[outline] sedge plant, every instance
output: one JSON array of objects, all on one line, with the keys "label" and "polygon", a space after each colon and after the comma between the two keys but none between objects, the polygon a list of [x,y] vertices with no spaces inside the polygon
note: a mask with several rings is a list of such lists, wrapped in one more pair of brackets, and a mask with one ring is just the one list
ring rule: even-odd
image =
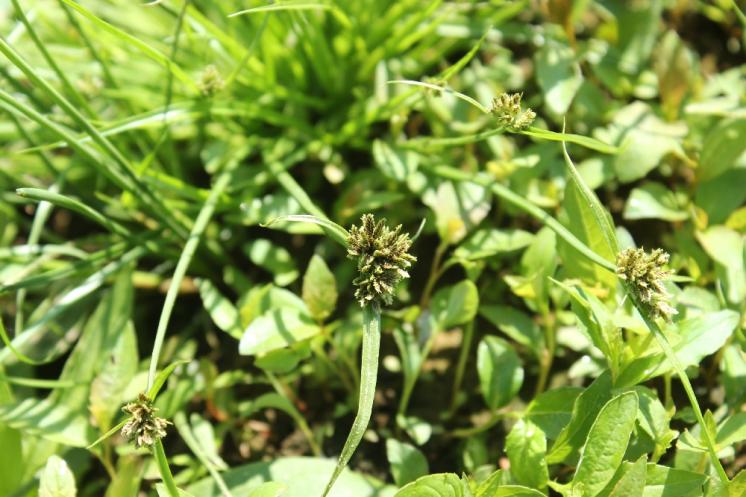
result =
[{"label": "sedge plant", "polygon": [[349,232],[329,220],[312,216],[289,216],[271,221],[269,224],[283,220],[312,222],[321,225],[330,236],[346,248],[348,258],[356,260],[358,275],[353,281],[355,288],[354,297],[362,308],[363,326],[358,407],[353,423],[332,474],[321,496],[326,497],[341,473],[347,465],[361,441],[369,423],[373,407],[378,371],[378,364],[381,335],[381,307],[393,303],[396,287],[401,280],[409,277],[408,269],[417,258],[409,253],[413,240],[408,233],[403,233],[401,224],[391,229],[384,219],[376,220],[372,214],[366,214],[361,217],[360,225],[352,226]]}]

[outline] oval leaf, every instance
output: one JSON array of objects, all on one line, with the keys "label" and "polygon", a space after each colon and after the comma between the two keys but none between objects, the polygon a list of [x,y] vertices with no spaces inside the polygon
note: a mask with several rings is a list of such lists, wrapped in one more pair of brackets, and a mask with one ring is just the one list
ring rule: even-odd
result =
[{"label": "oval leaf", "polygon": [[621,463],[631,435],[637,415],[638,399],[636,392],[626,392],[611,399],[601,410],[591,428],[585,445],[581,453],[580,460],[572,483],[574,487],[582,485],[584,497],[594,497],[610,482]]},{"label": "oval leaf", "polygon": [[480,343],[478,347],[477,366],[482,393],[488,407],[494,410],[507,404],[519,391],[523,381],[524,373],[519,357],[508,343],[495,336],[487,336]]}]

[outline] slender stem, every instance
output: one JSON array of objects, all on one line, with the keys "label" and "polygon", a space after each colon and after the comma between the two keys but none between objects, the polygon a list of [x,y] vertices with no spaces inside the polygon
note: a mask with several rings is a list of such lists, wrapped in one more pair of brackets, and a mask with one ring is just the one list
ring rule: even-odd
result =
[{"label": "slender stem", "polygon": [[530,202],[500,183],[496,183],[494,178],[488,175],[478,175],[447,166],[436,166],[430,169],[439,176],[453,180],[471,182],[491,189],[494,194],[537,219],[551,229],[566,242],[591,261],[610,271],[615,273],[615,265],[609,261],[597,254],[578,238],[556,219],[536,205]]},{"label": "slender stem", "polygon": [[466,364],[471,348],[474,332],[474,321],[472,320],[465,325],[463,338],[461,343],[459,356],[452,389],[450,412],[452,415],[456,410],[457,406],[458,394],[460,391],[465,371]]},{"label": "slender stem", "polygon": [[556,347],[556,333],[554,325],[547,312],[544,316],[544,332],[546,345],[542,352],[539,363],[540,367],[540,372],[535,391],[535,397],[545,390],[551,368],[553,363]]},{"label": "slender stem", "polygon": [[374,399],[378,369],[378,361],[381,333],[381,311],[377,304],[369,304],[363,307],[363,335],[361,361],[361,382],[359,398],[358,411],[333,473],[325,488],[322,497],[326,497],[344,468],[345,468],[362,439],[371,417]]},{"label": "slender stem", "polygon": [[422,293],[420,301],[420,306],[423,310],[429,303],[430,297],[435,284],[442,274],[441,268],[441,264],[443,256],[448,247],[448,243],[442,240],[436,249],[436,250],[430,271],[428,279]]},{"label": "slender stem", "polygon": [[208,471],[218,487],[223,497],[233,497],[232,493],[214,464],[205,452],[189,424],[183,411],[180,411],[174,417],[174,422],[177,429],[181,435],[184,441]]},{"label": "slender stem", "polygon": [[49,53],[45,45],[37,35],[32,25],[29,21],[19,3],[18,0],[12,0],[12,3],[18,16],[26,28],[28,33],[34,44],[42,55],[45,60],[59,79],[66,92],[74,98],[76,102],[84,111],[90,117],[96,118],[96,114],[86,100],[70,82],[65,73],[59,66],[54,59]]},{"label": "slender stem", "polygon": [[173,478],[163,446],[161,440],[159,439],[155,441],[153,448],[153,454],[157,464],[161,477],[170,497],[180,497],[178,489]]},{"label": "slender stem", "polygon": [[[299,414],[293,417],[302,433],[307,440],[311,449],[315,456],[320,457],[322,452],[315,439],[311,430],[304,417],[298,413]],[[289,401],[292,405],[296,405],[298,400],[290,388],[272,373],[269,371],[264,371],[276,392]]]},{"label": "slender stem", "polygon": [[215,183],[208,198],[200,211],[179,259],[170,285],[167,294],[158,324],[151,357],[148,376],[147,391],[152,387],[165,334],[176,299],[184,277],[200,241],[202,235],[214,212],[217,201],[229,184],[234,170],[240,161],[236,159],[230,162]]},{"label": "slender stem", "polygon": [[661,329],[655,321],[649,314],[646,307],[639,300],[633,291],[623,282],[628,295],[631,299],[652,334],[653,334],[664,353],[673,366],[683,386],[691,406],[699,423],[712,464],[716,470],[721,481],[725,483],[729,481],[728,477],[718,457],[713,438],[706,424],[691,383],[667,338]]}]

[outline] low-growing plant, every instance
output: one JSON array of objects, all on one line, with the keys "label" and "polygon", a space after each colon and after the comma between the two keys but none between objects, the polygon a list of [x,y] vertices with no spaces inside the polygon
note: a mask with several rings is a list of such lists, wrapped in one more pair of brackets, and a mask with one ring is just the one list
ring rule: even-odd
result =
[{"label": "low-growing plant", "polygon": [[745,16],[736,1],[616,1],[277,1],[269,2],[13,0],[0,8],[0,130],[4,151],[0,164],[0,497],[150,496],[189,497],[741,497],[746,495],[746,115]]}]

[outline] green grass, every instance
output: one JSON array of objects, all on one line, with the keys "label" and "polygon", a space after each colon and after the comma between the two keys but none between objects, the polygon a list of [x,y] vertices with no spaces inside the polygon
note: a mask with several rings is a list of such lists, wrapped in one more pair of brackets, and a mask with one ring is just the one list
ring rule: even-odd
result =
[{"label": "green grass", "polygon": [[[0,4],[0,338],[0,496],[333,496],[595,496],[655,495],[739,497],[746,492],[746,386],[746,73],[742,10],[732,0],[564,2],[403,0],[266,2],[13,0]],[[387,280],[347,255],[352,227],[368,212],[412,235],[415,262],[387,305],[360,305],[355,296],[357,271]],[[631,246],[670,253],[662,298],[678,312],[665,321],[645,289],[618,277],[617,254]],[[142,392],[168,423],[165,437],[138,449],[120,434]]]}]

